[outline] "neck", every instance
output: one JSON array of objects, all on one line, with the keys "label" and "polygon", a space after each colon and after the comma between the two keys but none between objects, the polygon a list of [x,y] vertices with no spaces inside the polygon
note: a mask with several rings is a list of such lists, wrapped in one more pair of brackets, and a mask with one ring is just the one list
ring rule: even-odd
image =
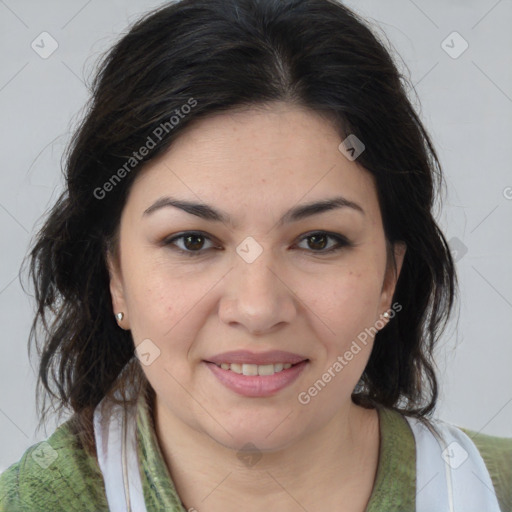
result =
[{"label": "neck", "polygon": [[245,510],[260,510],[265,506],[284,511],[301,510],[300,503],[308,510],[318,509],[318,503],[338,505],[343,501],[346,510],[364,510],[373,488],[379,457],[379,424],[377,411],[365,409],[350,402],[335,415],[322,429],[309,433],[294,444],[280,450],[261,452],[241,452],[222,445],[204,433],[192,428],[170,413],[156,396],[154,411],[156,432],[166,463],[179,496],[188,509],[206,511],[226,510],[226,505],[230,504],[234,510],[243,504]]}]

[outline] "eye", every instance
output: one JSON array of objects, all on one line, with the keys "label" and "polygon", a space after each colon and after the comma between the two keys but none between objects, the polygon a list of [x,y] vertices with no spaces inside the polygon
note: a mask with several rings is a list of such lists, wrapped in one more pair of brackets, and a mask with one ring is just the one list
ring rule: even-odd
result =
[{"label": "eye", "polygon": [[[309,233],[302,237],[300,241],[306,241],[309,246],[313,248],[313,252],[323,254],[331,253],[339,250],[345,247],[352,247],[354,244],[350,242],[347,238],[342,235],[321,231]],[[330,246],[326,251],[325,249],[328,245],[328,240],[330,239],[335,241],[334,246]]]},{"label": "eye", "polygon": [[[175,249],[179,252],[188,256],[196,256],[203,253],[204,245],[205,240],[212,240],[200,232],[186,232],[165,240],[161,243],[166,246],[171,244],[176,245]],[[178,241],[183,242],[183,247],[176,243]]]},{"label": "eye", "polygon": [[[201,232],[185,232],[162,241],[162,245],[167,246],[174,245],[173,249],[187,256],[200,256],[208,249],[220,249],[213,245],[210,238]],[[322,255],[332,253],[346,247],[352,247],[355,245],[342,235],[323,231],[319,231],[306,234],[300,239],[301,243],[305,240],[312,249],[310,252],[317,253]],[[329,240],[334,240],[335,244],[327,249]],[[204,247],[205,241],[209,241],[210,247]]]}]

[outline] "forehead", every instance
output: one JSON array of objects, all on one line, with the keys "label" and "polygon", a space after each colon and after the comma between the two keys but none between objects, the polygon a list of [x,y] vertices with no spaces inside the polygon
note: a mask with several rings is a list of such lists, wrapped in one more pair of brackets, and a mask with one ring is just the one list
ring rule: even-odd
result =
[{"label": "forehead", "polygon": [[309,202],[339,195],[362,205],[371,217],[378,214],[378,202],[373,176],[355,161],[348,160],[338,149],[342,139],[332,122],[310,110],[288,104],[279,103],[268,107],[216,114],[194,122],[176,139],[168,151],[146,165],[133,183],[128,202],[142,213],[150,204],[166,194],[193,201],[217,205],[226,211],[233,211],[233,215],[245,216],[248,212],[277,213],[297,203]]}]

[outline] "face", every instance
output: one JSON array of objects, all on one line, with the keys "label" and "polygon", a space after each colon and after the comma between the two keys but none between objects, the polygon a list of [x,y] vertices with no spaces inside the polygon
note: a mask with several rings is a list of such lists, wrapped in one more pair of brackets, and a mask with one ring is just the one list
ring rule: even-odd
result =
[{"label": "face", "polygon": [[[109,257],[113,311],[126,313],[120,325],[131,331],[146,376],[157,394],[157,410],[171,424],[184,426],[234,450],[250,442],[265,451],[278,450],[319,431],[341,412],[353,407],[350,396],[365,367],[374,341],[367,333],[366,345],[357,340],[361,333],[384,327],[383,313],[390,310],[397,275],[388,257],[375,184],[371,174],[339,152],[340,136],[327,120],[308,110],[278,102],[270,107],[213,116],[190,125],[167,153],[146,165],[134,181],[120,220],[119,258]],[[197,207],[183,209],[158,200],[166,197],[176,201],[208,205],[209,209]],[[307,204],[337,200],[330,208],[300,209]],[[401,269],[405,247],[394,246],[398,273]],[[248,351],[241,354],[225,354],[234,351]]]}]

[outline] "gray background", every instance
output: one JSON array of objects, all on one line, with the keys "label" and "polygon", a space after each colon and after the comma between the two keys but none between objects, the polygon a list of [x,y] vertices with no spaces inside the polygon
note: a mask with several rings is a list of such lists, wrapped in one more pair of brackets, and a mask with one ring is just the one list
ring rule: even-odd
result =
[{"label": "gray background", "polygon": [[[512,437],[512,274],[512,175],[510,166],[512,137],[512,1],[502,0],[454,1],[364,0],[345,2],[373,23],[380,37],[386,36],[402,57],[397,62],[410,77],[419,96],[411,95],[440,155],[448,186],[448,196],[437,218],[456,254],[461,293],[460,312],[456,311],[438,349],[439,374],[442,390],[437,415],[445,420],[489,434]],[[0,91],[1,126],[0,251],[3,259],[0,268],[0,325],[4,325],[0,344],[0,471],[16,461],[29,446],[51,434],[57,423],[55,417],[45,431],[36,432],[35,389],[35,359],[28,361],[27,338],[34,311],[33,300],[22,291],[18,276],[21,262],[45,212],[59,195],[63,182],[60,167],[61,155],[89,95],[85,84],[98,58],[142,12],[162,4],[158,1],[110,0],[0,0],[0,38],[1,44]],[[30,45],[41,40],[40,33],[47,32],[59,43],[56,51],[44,60]],[[465,41],[470,47],[455,59]],[[45,39],[45,49],[51,48],[49,39]],[[448,35],[455,31],[464,39]]]}]

